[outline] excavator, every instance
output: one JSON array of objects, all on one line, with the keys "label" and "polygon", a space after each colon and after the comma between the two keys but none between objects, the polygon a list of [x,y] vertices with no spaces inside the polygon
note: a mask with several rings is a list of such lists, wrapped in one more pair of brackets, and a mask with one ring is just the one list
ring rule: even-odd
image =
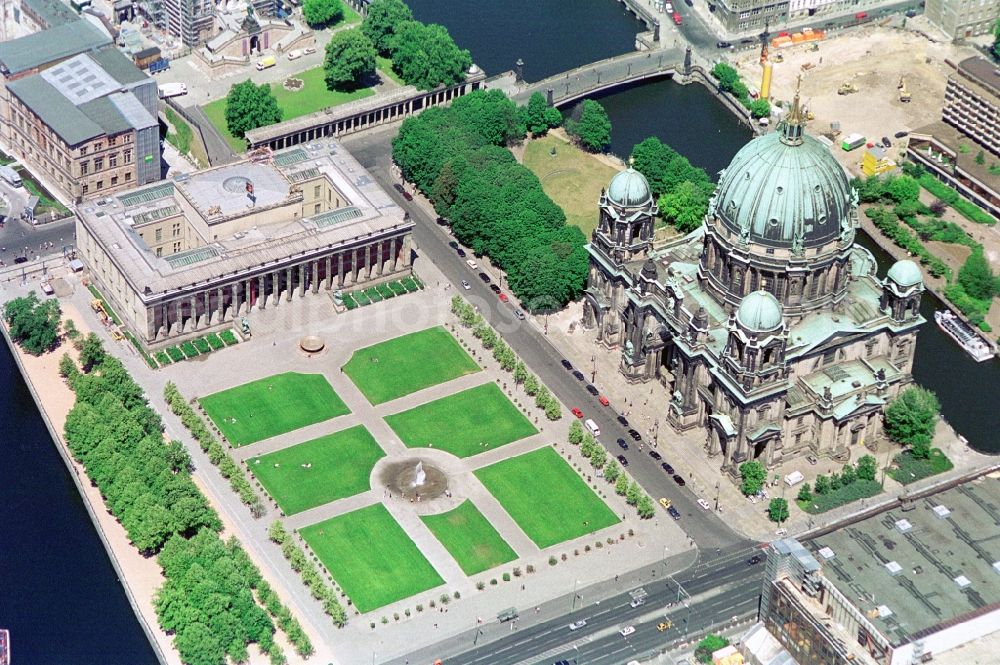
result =
[{"label": "excavator", "polygon": [[838,90],[838,95],[845,95],[854,93],[858,92],[857,86],[850,82],[844,82]]},{"label": "excavator", "polygon": [[905,82],[905,78],[901,76],[898,86],[898,97],[900,102],[905,102],[907,103],[911,101],[911,96],[909,92]]}]

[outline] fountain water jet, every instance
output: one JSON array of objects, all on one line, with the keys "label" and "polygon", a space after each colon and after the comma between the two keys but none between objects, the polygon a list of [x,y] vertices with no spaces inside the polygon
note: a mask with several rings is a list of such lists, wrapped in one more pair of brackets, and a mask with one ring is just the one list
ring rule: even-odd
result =
[{"label": "fountain water jet", "polygon": [[423,465],[422,461],[418,461],[415,468],[414,476],[413,487],[418,487],[422,486],[425,482],[426,478],[426,474],[423,469]]}]

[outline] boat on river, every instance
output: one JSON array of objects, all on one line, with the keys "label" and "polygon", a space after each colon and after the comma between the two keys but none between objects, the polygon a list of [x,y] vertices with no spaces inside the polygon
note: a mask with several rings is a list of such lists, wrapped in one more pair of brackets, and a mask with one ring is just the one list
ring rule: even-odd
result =
[{"label": "boat on river", "polygon": [[11,661],[11,653],[9,631],[6,629],[0,629],[0,665],[10,665]]},{"label": "boat on river", "polygon": [[991,358],[995,355],[995,349],[977,333],[964,321],[949,310],[939,310],[934,313],[935,320],[940,328],[953,339],[977,362],[982,362]]}]

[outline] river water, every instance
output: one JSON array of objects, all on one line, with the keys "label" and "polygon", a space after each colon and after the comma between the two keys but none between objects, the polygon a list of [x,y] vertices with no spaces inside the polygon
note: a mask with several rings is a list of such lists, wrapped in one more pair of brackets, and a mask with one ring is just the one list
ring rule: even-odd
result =
[{"label": "river water", "polygon": [[0,339],[0,444],[3,454],[0,463],[0,627],[11,631],[13,664],[20,665],[136,665],[155,664],[157,660],[131,608],[74,483],[47,430],[6,344]]}]

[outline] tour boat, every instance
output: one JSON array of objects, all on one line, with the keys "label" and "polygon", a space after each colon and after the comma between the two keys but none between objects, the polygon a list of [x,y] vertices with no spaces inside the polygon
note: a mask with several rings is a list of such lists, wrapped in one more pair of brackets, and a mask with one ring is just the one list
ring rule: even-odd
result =
[{"label": "tour boat", "polygon": [[982,362],[991,358],[996,354],[993,347],[985,341],[965,322],[949,310],[935,311],[935,320],[940,328],[951,337],[977,362]]},{"label": "tour boat", "polygon": [[10,665],[11,661],[11,653],[9,633],[8,629],[0,629],[0,665]]}]

